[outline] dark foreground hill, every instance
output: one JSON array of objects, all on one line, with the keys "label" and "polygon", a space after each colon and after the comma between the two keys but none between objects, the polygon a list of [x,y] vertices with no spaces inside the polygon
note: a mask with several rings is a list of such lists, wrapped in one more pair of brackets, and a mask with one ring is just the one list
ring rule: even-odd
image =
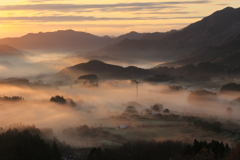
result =
[{"label": "dark foreground hill", "polygon": [[42,159],[49,160],[61,160],[61,157],[60,152],[56,143],[54,141],[53,145],[49,145],[51,144],[45,142],[42,138],[39,137],[39,135],[34,135],[30,134],[30,132],[26,130],[22,132],[20,132],[16,129],[10,129],[4,133],[0,133],[0,159],[3,160],[25,160],[29,159],[34,160],[44,160]]},{"label": "dark foreground hill", "polygon": [[93,60],[86,63],[81,63],[64,69],[57,73],[56,76],[71,80],[71,81],[75,80],[79,77],[85,75],[93,74],[97,76],[100,80],[105,79],[116,79],[120,80],[125,79],[143,79],[147,81],[149,80],[152,82],[162,82],[176,80],[186,80],[207,81],[214,77],[222,78],[226,78],[226,71],[228,78],[238,78],[240,74],[240,67],[234,68],[222,65],[211,63],[200,63],[196,65],[191,64],[180,67],[175,68],[171,67],[157,67],[149,69],[138,68],[134,66],[124,67],[106,63],[97,60]]},{"label": "dark foreground hill", "polygon": [[64,69],[58,73],[57,72],[57,76],[64,77],[70,77],[74,79],[76,79],[80,76],[88,74],[93,74],[97,75],[100,79],[131,79],[142,78],[145,76],[147,76],[152,74],[154,73],[150,70],[140,68],[132,66],[126,67],[119,66],[105,63],[101,61],[96,60],[92,60],[86,63],[81,63],[74,66],[69,67]]}]

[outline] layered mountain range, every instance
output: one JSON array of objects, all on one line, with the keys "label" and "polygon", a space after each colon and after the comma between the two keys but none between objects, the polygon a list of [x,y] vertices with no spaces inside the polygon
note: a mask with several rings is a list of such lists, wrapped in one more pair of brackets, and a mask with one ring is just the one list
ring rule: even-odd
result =
[{"label": "layered mountain range", "polygon": [[[9,55],[19,57],[24,57],[21,51],[35,52],[42,51],[47,53],[60,52],[75,53],[71,57],[100,60],[129,62],[138,61],[139,63],[150,62],[168,62],[147,70],[135,67],[108,66],[104,63],[100,61],[91,61],[87,63],[79,64],[62,70],[58,75],[69,75],[73,73],[76,78],[86,73],[100,74],[104,77],[117,77],[122,78],[134,76],[135,73],[136,78],[160,73],[165,73],[164,69],[170,73],[176,75],[184,75],[199,73],[203,71],[213,75],[215,69],[224,74],[224,68],[230,68],[232,69],[240,67],[239,61],[240,55],[240,8],[235,8],[228,7],[222,10],[217,11],[197,22],[193,23],[186,27],[180,30],[174,30],[163,33],[142,33],[132,32],[116,37],[111,37],[107,36],[101,37],[87,33],[70,30],[35,34],[31,33],[19,38],[8,38],[0,39],[0,56]],[[178,69],[164,68],[164,66],[178,66]],[[113,69],[110,72],[109,68]],[[234,74],[238,72],[233,71]]]},{"label": "layered mountain range", "polygon": [[240,32],[239,34],[235,34],[228,37],[222,41],[218,44],[205,47],[198,49],[195,50],[186,55],[181,59],[177,61],[160,65],[158,66],[179,66],[188,64],[192,63],[195,64],[203,62],[209,62],[222,65],[236,67],[240,67],[239,58],[240,60]]},{"label": "layered mountain range", "polygon": [[[215,12],[209,16],[204,18],[196,23],[191,24],[185,28],[181,30],[177,31],[173,31],[169,33],[164,35],[155,33],[154,39],[147,39],[135,40],[125,39],[122,41],[93,52],[89,53],[91,55],[106,57],[110,57],[122,59],[148,59],[152,61],[175,61],[181,59],[186,59],[188,54],[192,52],[196,52],[200,49],[207,47],[222,45],[224,43],[233,43],[229,41],[229,37],[233,38],[240,33],[240,8],[235,9],[230,7],[228,7],[220,11]],[[188,61],[188,63],[193,63],[196,61]]]},{"label": "layered mountain range", "polygon": [[[107,36],[101,37],[87,33],[70,30],[34,34],[31,33],[19,38],[8,38],[0,39],[0,44],[8,45],[18,49],[33,52],[41,51],[48,52],[65,52],[72,53],[70,52],[82,53],[76,56],[83,56],[88,59],[111,60],[111,59],[116,60],[128,61],[133,60],[148,60],[157,62],[183,60],[185,60],[180,62],[195,63],[198,55],[205,51],[206,49],[210,51],[212,47],[218,46],[227,43],[233,43],[230,41],[240,33],[240,8],[235,9],[230,7],[228,7],[222,10],[217,11],[197,22],[193,23],[186,27],[180,30],[174,30],[164,33],[143,33],[131,32],[115,38]],[[81,51],[85,51],[84,55]],[[196,58],[192,58],[195,56],[196,54]]]},{"label": "layered mountain range", "polygon": [[49,53],[64,52],[62,53],[67,52],[69,53],[79,51],[87,51],[99,49],[107,45],[122,41],[122,40],[127,38],[130,39],[141,39],[145,34],[138,33],[136,32],[132,32],[122,35],[118,37],[114,38],[107,36],[102,37],[93,35],[89,33],[73,31],[74,30],[58,30],[60,31],[52,32],[48,32],[44,33],[40,32],[35,34],[34,33],[30,33],[24,36],[16,38],[8,38],[0,39],[0,44],[3,44],[12,46],[21,50],[27,51],[30,52],[45,52]]}]

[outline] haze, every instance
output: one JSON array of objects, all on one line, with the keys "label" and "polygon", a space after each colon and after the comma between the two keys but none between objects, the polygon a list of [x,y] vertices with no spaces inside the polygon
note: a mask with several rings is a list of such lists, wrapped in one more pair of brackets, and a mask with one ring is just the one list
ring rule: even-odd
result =
[{"label": "haze", "polygon": [[[240,107],[240,63],[240,2],[236,0],[227,0],[157,1],[134,0],[126,1],[89,1],[85,2],[73,0],[29,0],[25,1],[11,0],[0,3],[0,135],[5,136],[14,132],[13,136],[18,134],[35,138],[50,145],[41,145],[58,152],[58,160],[63,159],[67,160],[78,159],[92,160],[91,156],[97,159],[112,150],[113,157],[117,157],[118,152],[121,148],[126,149],[126,144],[136,148],[146,143],[152,145],[164,143],[174,145],[169,151],[179,147],[177,155],[171,155],[166,160],[182,156],[195,158],[203,153],[216,157],[218,153],[212,147],[218,145],[227,150],[221,153],[222,159],[227,159],[237,153],[240,137]],[[6,156],[21,155],[11,153],[16,144],[10,145]],[[210,147],[195,151],[196,145],[203,143],[205,148],[209,142]],[[0,152],[5,154],[2,149],[8,143],[3,144],[0,136]],[[102,151],[96,147],[108,148]],[[11,142],[12,137],[6,136]]]},{"label": "haze", "polygon": [[125,33],[133,31],[142,32],[163,32],[175,29],[180,29],[185,27],[191,23],[195,22],[217,10],[227,7],[227,6],[238,7],[240,4],[239,0],[210,0],[175,1],[169,0],[162,1],[154,0],[150,1],[140,0],[137,1],[133,0],[128,1],[124,0],[120,0],[110,1],[106,0],[94,1],[80,1],[76,0],[66,1],[56,0],[52,1],[46,0],[25,0],[27,1],[18,0],[0,1],[0,19],[1,23],[0,28],[0,38],[11,37],[19,37],[31,32],[32,33],[44,32],[70,29],[87,32],[101,36],[107,35],[112,36],[118,36]]}]

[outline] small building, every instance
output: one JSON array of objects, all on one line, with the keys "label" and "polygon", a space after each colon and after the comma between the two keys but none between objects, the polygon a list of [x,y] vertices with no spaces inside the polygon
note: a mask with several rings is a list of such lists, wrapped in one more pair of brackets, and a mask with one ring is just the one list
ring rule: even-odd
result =
[{"label": "small building", "polygon": [[126,129],[131,128],[131,125],[118,125],[118,129]]}]

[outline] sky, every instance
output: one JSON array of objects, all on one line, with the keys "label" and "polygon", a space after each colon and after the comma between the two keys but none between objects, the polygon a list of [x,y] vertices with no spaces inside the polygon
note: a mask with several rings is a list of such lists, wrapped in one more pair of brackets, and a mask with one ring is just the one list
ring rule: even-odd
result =
[{"label": "sky", "polygon": [[192,23],[200,20],[216,11],[229,6],[236,8],[240,8],[240,0],[96,0],[18,0],[0,0],[0,38],[11,37],[17,37],[22,36],[28,33],[48,32],[71,29],[77,31],[81,31],[90,33],[101,36],[107,35],[112,36],[118,36],[133,31],[142,32],[165,32],[174,29],[181,29]]}]

